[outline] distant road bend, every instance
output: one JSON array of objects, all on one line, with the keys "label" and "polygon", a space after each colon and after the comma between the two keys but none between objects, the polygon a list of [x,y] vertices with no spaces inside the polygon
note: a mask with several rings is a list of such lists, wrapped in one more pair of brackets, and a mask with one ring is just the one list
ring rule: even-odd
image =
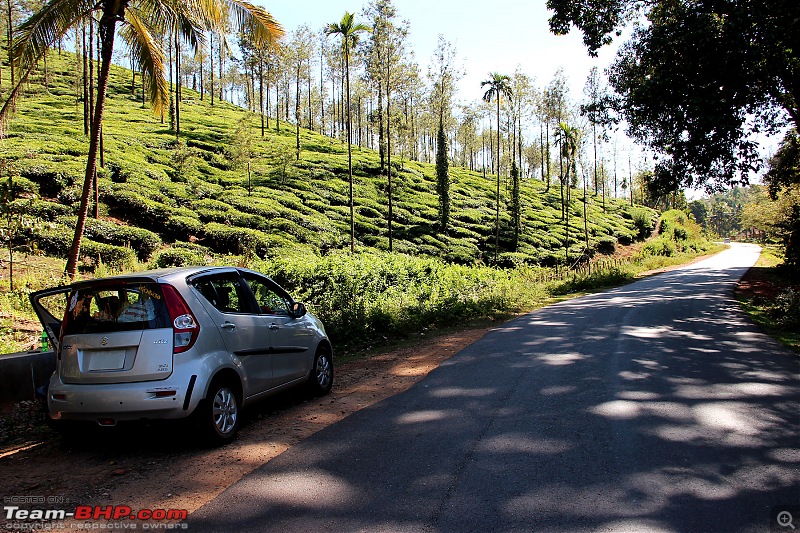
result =
[{"label": "distant road bend", "polygon": [[762,334],[740,311],[732,297],[733,285],[757,259],[759,247],[735,243],[730,249],[707,260],[609,291],[556,304],[508,322],[450,359],[409,390],[363,410],[319,432],[248,475],[189,517],[190,531],[592,531],[769,531],[771,509],[781,504],[800,504],[800,359]]}]

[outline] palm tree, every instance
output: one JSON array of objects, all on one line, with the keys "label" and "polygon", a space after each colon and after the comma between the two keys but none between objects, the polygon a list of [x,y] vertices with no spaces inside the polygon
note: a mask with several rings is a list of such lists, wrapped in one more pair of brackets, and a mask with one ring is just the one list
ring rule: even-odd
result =
[{"label": "palm tree", "polygon": [[581,132],[577,127],[570,126],[565,122],[561,121],[559,124],[557,135],[561,149],[561,157],[567,161],[566,172],[564,178],[566,185],[566,200],[564,208],[565,216],[565,254],[566,262],[569,263],[569,215],[570,193],[570,169],[576,174],[576,158]]},{"label": "palm tree", "polygon": [[126,41],[132,56],[147,76],[150,101],[156,112],[161,112],[166,104],[168,89],[164,74],[164,54],[157,35],[178,31],[195,50],[203,41],[202,28],[216,28],[227,13],[232,14],[243,31],[252,32],[254,41],[261,42],[273,41],[283,35],[283,28],[268,12],[243,0],[209,0],[202,2],[183,0],[77,0],[73,2],[51,0],[16,29],[12,55],[22,74],[0,112],[0,122],[7,116],[20,89],[46,50],[64,36],[70,28],[96,11],[99,12],[99,34],[101,45],[101,64],[97,85],[97,94],[90,132],[90,143],[77,223],[65,271],[71,278],[75,276],[89,203],[99,146],[101,125],[118,22],[121,37]]},{"label": "palm tree", "polygon": [[512,91],[510,85],[510,77],[506,75],[501,75],[495,72],[490,74],[490,79],[481,83],[481,87],[488,85],[490,86],[483,96],[483,101],[490,102],[494,99],[496,103],[497,135],[497,155],[496,162],[497,166],[496,199],[496,231],[495,254],[495,261],[497,260],[499,245],[499,220],[500,198],[500,100],[502,95],[509,99],[512,95]]},{"label": "palm tree", "polygon": [[358,41],[358,34],[362,32],[370,32],[370,27],[362,23],[355,23],[354,14],[345,12],[340,22],[328,24],[325,30],[327,36],[336,34],[342,36],[342,48],[345,60],[346,88],[346,120],[348,152],[349,198],[350,208],[351,254],[354,250],[354,210],[353,187],[351,121],[350,88],[349,75],[349,55],[350,49],[356,45]]}]

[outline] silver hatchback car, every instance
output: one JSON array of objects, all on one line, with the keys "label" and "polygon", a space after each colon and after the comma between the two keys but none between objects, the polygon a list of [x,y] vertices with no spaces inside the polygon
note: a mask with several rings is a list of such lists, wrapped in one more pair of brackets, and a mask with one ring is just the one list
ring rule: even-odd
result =
[{"label": "silver hatchback car", "polygon": [[174,419],[194,416],[210,440],[221,444],[233,438],[239,428],[241,407],[289,387],[305,384],[315,395],[329,393],[333,382],[332,348],[321,322],[272,280],[253,270],[229,267],[194,267],[156,270],[80,282],[32,293],[30,299],[57,353],[57,368],[50,380],[46,396],[50,420],[64,426],[73,421],[91,421],[110,427],[121,421],[144,419]]}]

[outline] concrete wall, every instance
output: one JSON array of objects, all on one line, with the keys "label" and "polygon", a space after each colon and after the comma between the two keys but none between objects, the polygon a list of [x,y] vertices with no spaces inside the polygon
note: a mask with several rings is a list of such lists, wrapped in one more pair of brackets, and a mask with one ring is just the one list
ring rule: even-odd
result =
[{"label": "concrete wall", "polygon": [[35,389],[47,383],[56,366],[55,354],[53,351],[45,352],[32,351],[9,354],[0,354],[0,402],[12,402],[35,399]]}]

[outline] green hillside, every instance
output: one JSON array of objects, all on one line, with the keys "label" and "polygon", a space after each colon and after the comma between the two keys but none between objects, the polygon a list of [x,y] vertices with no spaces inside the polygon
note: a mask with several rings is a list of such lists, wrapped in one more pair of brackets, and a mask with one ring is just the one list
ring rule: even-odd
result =
[{"label": "green hillside", "polygon": [[[213,254],[245,254],[262,258],[301,253],[324,254],[349,247],[349,217],[346,143],[302,129],[300,161],[294,158],[295,126],[282,122],[279,132],[272,117],[269,130],[261,138],[260,119],[233,105],[217,101],[213,107],[192,90],[184,90],[181,108],[181,133],[178,141],[168,122],[141,104],[141,87],[137,75],[135,97],[131,91],[131,70],[113,67],[104,121],[104,165],[98,176],[100,220],[89,220],[83,248],[84,260],[122,266],[136,257],[161,265],[202,262]],[[74,54],[51,52],[48,59],[48,83],[45,89],[43,72],[37,73],[18,105],[0,145],[5,172],[0,179],[13,175],[15,195],[37,222],[21,229],[15,238],[19,245],[29,243],[49,255],[66,257],[75,223],[88,143],[83,131],[83,104],[76,98],[77,66]],[[394,179],[394,252],[425,255],[465,264],[490,263],[494,256],[495,178],[451,166],[452,224],[447,236],[436,230],[437,206],[435,167],[392,155],[397,175]],[[564,229],[557,186],[545,194],[542,181],[522,181],[522,231],[518,252],[511,251],[510,195],[505,187],[501,200],[500,264],[525,263],[549,266],[564,261]],[[375,151],[354,147],[356,235],[358,249],[388,250],[386,180]],[[592,247],[608,252],[616,242],[627,244],[648,233],[656,213],[607,198],[605,213],[599,198],[589,195],[588,218]],[[573,191],[569,254],[576,258],[583,250],[583,191]],[[250,182],[244,162],[234,158],[238,148],[251,144]]]}]

